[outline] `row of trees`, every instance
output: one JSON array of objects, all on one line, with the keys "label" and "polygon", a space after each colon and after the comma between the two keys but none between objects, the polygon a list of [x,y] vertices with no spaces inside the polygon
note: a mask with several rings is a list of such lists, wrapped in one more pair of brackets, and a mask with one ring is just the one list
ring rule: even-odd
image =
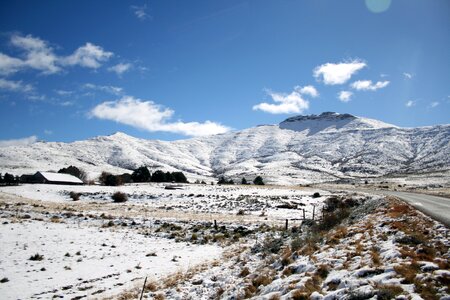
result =
[{"label": "row of trees", "polygon": [[[220,177],[217,183],[218,184],[228,184],[232,185],[235,184],[233,180],[231,179],[228,180],[226,179],[222,176],[223,177]],[[258,185],[263,185],[265,184],[262,177],[261,176],[257,176],[253,181],[253,184]],[[241,184],[245,185],[250,183],[245,179],[247,178],[243,177],[241,181]]]},{"label": "row of trees", "polygon": [[115,186],[124,184],[129,183],[156,182],[160,183],[163,182],[188,183],[187,179],[183,172],[164,172],[160,170],[156,170],[154,173],[150,173],[147,167],[144,166],[134,170],[132,174],[125,173],[120,175],[114,175],[110,173],[106,172],[102,172],[99,178],[100,183],[104,185],[111,186]]},{"label": "row of trees", "polygon": [[[102,172],[99,178],[101,184],[109,186],[116,186],[128,183],[159,182],[158,183],[166,182],[179,183],[189,183],[183,172],[164,172],[160,170],[156,170],[155,172],[151,173],[147,167],[143,166],[133,170],[132,174],[125,173],[118,175],[114,175],[108,172]],[[72,175],[80,179],[86,183],[88,178],[85,171],[74,166],[68,166],[70,167],[60,169],[57,173],[63,173]],[[3,177],[0,172],[0,184],[17,184],[21,182],[20,177],[7,173],[5,173]],[[227,180],[222,175],[216,184],[235,184],[232,179]],[[265,185],[262,176],[258,176],[253,180],[253,184],[258,185]],[[245,177],[241,179],[241,184],[249,184]]]},{"label": "row of trees", "polygon": [[6,173],[2,176],[1,172],[0,175],[0,183],[3,184],[10,185],[17,184],[21,181],[20,180],[18,176],[11,175],[13,174]]},{"label": "row of trees", "polygon": [[87,175],[85,171],[76,167],[71,165],[70,167],[60,169],[58,172],[59,173],[69,174],[74,176],[85,182],[87,181]]},{"label": "row of trees", "polygon": [[164,172],[160,170],[156,170],[152,175],[147,167],[143,166],[135,169],[131,175],[133,182],[167,182],[186,183],[188,182],[186,176],[181,172]]}]

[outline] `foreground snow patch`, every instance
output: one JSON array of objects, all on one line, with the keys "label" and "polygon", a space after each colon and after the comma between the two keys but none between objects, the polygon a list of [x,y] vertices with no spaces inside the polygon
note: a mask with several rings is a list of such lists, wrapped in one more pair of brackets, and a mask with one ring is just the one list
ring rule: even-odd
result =
[{"label": "foreground snow patch", "polygon": [[[74,224],[25,221],[21,223],[11,223],[0,225],[0,239],[2,243],[0,250],[0,276],[8,278],[9,282],[1,284],[0,293],[2,299],[11,299],[50,298],[56,295],[98,297],[111,295],[142,282],[145,276],[154,279],[179,271],[184,271],[192,266],[205,261],[219,258],[222,252],[220,247],[212,245],[192,245],[184,243],[176,243],[170,240],[145,236],[123,229],[107,229],[95,227],[80,227]],[[34,261],[29,258],[36,254],[43,255],[43,259]]]}]

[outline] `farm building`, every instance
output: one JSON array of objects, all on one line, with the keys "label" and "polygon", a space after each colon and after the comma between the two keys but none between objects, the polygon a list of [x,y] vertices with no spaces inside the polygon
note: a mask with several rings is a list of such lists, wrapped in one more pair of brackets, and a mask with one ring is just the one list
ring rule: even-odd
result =
[{"label": "farm building", "polygon": [[83,181],[76,177],[72,175],[63,173],[43,172],[38,172],[33,175],[33,180],[31,180],[35,183],[57,184],[76,185],[82,185]]}]

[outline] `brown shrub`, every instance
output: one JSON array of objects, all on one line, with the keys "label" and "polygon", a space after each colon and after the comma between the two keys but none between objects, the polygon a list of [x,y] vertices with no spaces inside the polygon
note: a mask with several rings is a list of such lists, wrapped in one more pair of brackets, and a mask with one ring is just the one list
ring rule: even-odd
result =
[{"label": "brown shrub", "polygon": [[112,196],[113,202],[116,203],[122,203],[127,201],[128,199],[128,198],[127,194],[117,191]]},{"label": "brown shrub", "polygon": [[241,277],[245,277],[250,274],[250,272],[248,268],[246,267],[244,267],[241,271],[239,275]]}]

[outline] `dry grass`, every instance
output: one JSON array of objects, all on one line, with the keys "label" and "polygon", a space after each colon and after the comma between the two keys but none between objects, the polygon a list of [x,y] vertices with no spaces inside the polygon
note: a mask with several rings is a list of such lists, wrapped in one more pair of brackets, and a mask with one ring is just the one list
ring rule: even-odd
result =
[{"label": "dry grass", "polygon": [[271,300],[279,300],[280,299],[280,295],[279,294],[275,294],[273,295],[268,299]]},{"label": "dry grass", "polygon": [[389,209],[388,214],[389,217],[396,218],[402,217],[405,215],[410,214],[412,210],[410,206],[406,204],[402,203],[399,203],[394,205]]},{"label": "dry grass", "polygon": [[374,266],[380,266],[381,262],[379,252],[377,248],[376,247],[372,247],[370,251],[370,255],[372,259]]},{"label": "dry grass", "polygon": [[250,272],[248,268],[246,267],[244,267],[239,274],[240,277],[245,277],[250,274]]},{"label": "dry grass", "polygon": [[273,281],[274,277],[269,274],[265,273],[267,274],[262,274],[258,276],[254,279],[252,281],[253,287],[254,285],[257,289],[260,286],[265,286],[269,284]]},{"label": "dry grass", "polygon": [[282,266],[284,267],[292,263],[293,263],[292,254],[290,248],[286,248],[284,251],[283,255],[282,253],[281,262]]},{"label": "dry grass", "polygon": [[153,299],[158,300],[164,300],[165,298],[165,296],[161,293],[155,295],[154,294]]},{"label": "dry grass", "polygon": [[402,283],[409,284],[413,284],[415,281],[416,276],[420,270],[420,268],[417,262],[415,261],[410,262],[412,263],[407,263],[399,265],[394,267],[395,272],[400,275],[404,278]]},{"label": "dry grass", "polygon": [[294,290],[291,294],[292,300],[307,300],[309,299],[309,295],[301,290],[302,289],[296,289],[298,290]]},{"label": "dry grass", "polygon": [[399,286],[393,285],[377,285],[374,287],[378,290],[377,293],[377,299],[380,300],[388,300],[393,299],[397,296],[403,293],[403,289]]}]

